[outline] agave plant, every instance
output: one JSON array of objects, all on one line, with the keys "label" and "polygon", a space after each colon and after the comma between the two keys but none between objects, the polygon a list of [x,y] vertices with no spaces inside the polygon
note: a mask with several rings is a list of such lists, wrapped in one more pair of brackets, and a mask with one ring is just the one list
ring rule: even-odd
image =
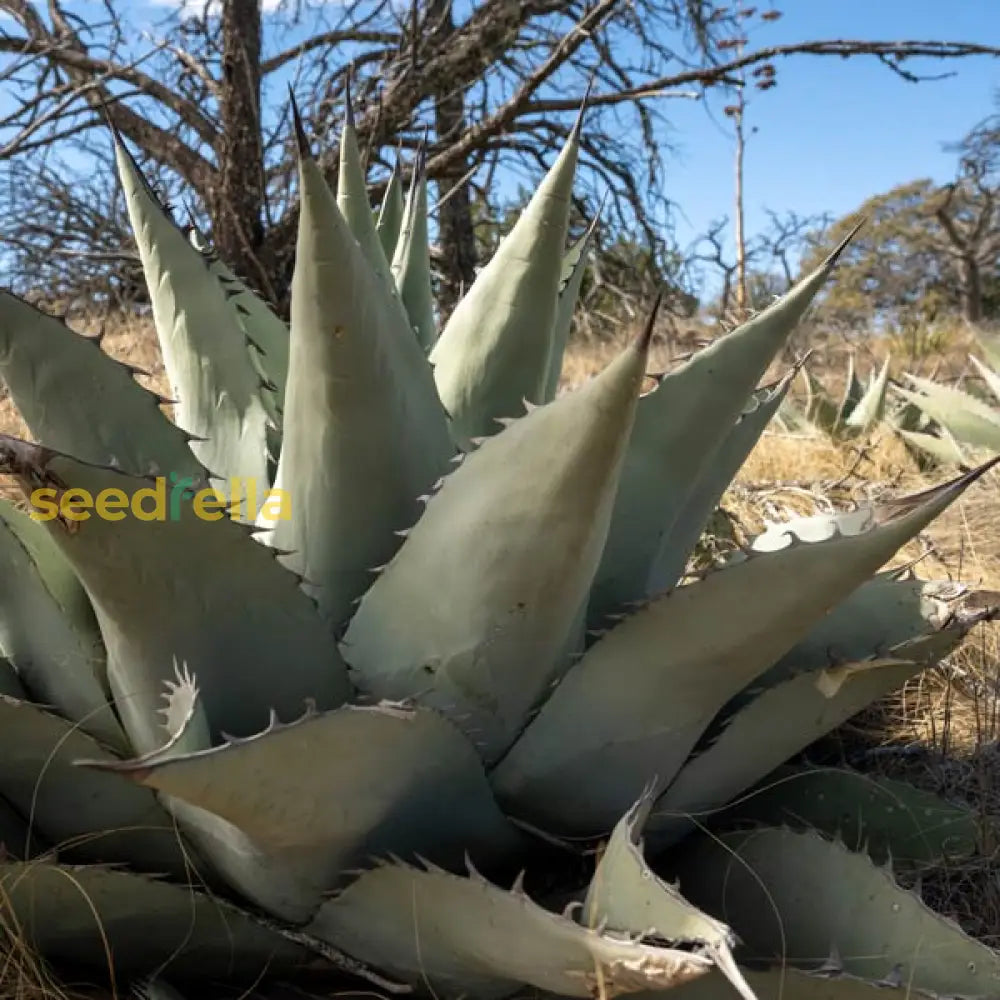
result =
[{"label": "agave plant", "polygon": [[898,886],[887,864],[911,866],[972,850],[977,833],[969,811],[910,787],[793,763],[802,748],[949,654],[973,626],[998,612],[990,595],[881,568],[989,468],[988,464],[924,493],[865,509],[774,525],[716,570],[679,586],[702,526],[786,395],[793,373],[761,389],[758,384],[835,264],[837,253],[776,303],[642,391],[654,318],[592,381],[555,397],[562,356],[592,230],[565,248],[580,125],[490,262],[438,333],[428,264],[426,178],[418,161],[403,208],[398,176],[377,215],[370,207],[351,121],[342,132],[336,190],[329,188],[298,123],[300,217],[289,327],[158,202],[118,135],[114,151],[148,285],[174,411],[89,338],[9,294],[0,295],[0,371],[35,441],[0,437],[0,470],[14,477],[27,503],[2,507],[0,617],[0,926],[11,967],[26,947],[63,967],[156,991],[222,991],[361,976],[387,992],[502,998],[526,989],[577,998],[670,990],[708,996],[857,995],[890,980],[918,991],[981,996],[997,993],[1000,957]]},{"label": "agave plant", "polygon": [[838,403],[816,376],[803,367],[802,376],[805,383],[805,404],[800,408],[790,398],[784,401],[777,414],[777,421],[788,431],[814,430],[836,439],[842,439],[868,434],[885,416],[891,357],[887,357],[879,371],[872,370],[866,384],[856,376],[853,353],[848,359],[848,369],[843,394]]},{"label": "agave plant", "polygon": [[1000,345],[995,336],[982,331],[976,336],[986,361],[970,354],[969,359],[985,387],[987,395],[970,393],[958,388],[910,374],[906,376],[907,385],[892,387],[905,405],[895,422],[897,432],[910,448],[940,464],[969,467],[971,454],[981,450],[994,451],[1000,449],[1000,408],[993,403],[1000,403]]}]

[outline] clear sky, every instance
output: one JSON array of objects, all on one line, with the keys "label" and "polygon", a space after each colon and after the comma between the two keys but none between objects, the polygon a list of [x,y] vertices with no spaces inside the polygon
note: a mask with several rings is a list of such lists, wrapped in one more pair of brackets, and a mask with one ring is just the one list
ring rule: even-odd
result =
[{"label": "clear sky", "polygon": [[[746,125],[757,130],[748,141],[746,164],[747,231],[751,234],[766,223],[765,208],[809,214],[829,211],[838,216],[855,208],[868,196],[923,175],[943,182],[951,175],[955,158],[942,150],[942,144],[956,139],[991,110],[992,95],[1000,89],[1000,59],[984,57],[906,63],[913,71],[953,74],[947,79],[916,84],[905,82],[873,57],[840,58],[799,55],[778,61],[778,86],[766,92],[753,91]],[[751,47],[816,39],[919,40],[971,41],[1000,46],[1000,0],[773,0],[745,0],[762,8],[776,5],[785,15],[776,22],[758,24],[751,37]],[[724,101],[715,97],[708,103],[669,99],[664,109],[673,125],[666,137],[677,152],[665,157],[664,191],[677,206],[677,239],[685,245],[717,218],[732,213],[733,183],[732,139],[721,111]],[[137,27],[148,27],[185,0],[127,0]],[[83,16],[96,16],[102,5],[95,0],[66,0]],[[265,8],[275,6],[276,0],[265,0]]]},{"label": "clear sky", "polygon": [[[752,94],[746,122],[758,131],[748,139],[745,168],[747,230],[751,232],[765,223],[764,207],[808,214],[827,210],[839,215],[852,210],[869,196],[922,175],[944,182],[953,171],[954,157],[942,150],[942,143],[955,140],[991,110],[992,95],[1000,88],[1000,59],[981,57],[943,61],[919,60],[921,73],[954,73],[949,79],[915,84],[905,82],[873,57],[840,58],[800,55],[778,61],[778,87]],[[783,19],[759,26],[751,37],[753,47],[812,39],[945,40],[1000,45],[1000,0],[777,0]],[[678,236],[683,241],[704,230],[713,218],[732,213],[733,166],[731,133],[727,133],[719,99],[708,106],[676,100],[670,109],[679,156],[667,160],[665,190],[687,218],[678,218]]]}]

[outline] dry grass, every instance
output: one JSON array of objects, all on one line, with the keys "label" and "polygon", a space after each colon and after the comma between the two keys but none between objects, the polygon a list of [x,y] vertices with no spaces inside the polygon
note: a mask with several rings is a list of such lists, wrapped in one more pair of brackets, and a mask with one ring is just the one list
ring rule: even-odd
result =
[{"label": "dry grass", "polygon": [[[982,625],[951,659],[844,727],[836,737],[870,771],[907,779],[945,795],[971,803],[982,815],[984,835],[979,854],[963,863],[922,873],[921,891],[930,906],[957,919],[970,933],[994,945],[1000,944],[1000,753],[997,749],[1000,721],[997,674],[1000,657],[1000,625]],[[821,436],[793,436],[773,430],[766,433],[722,502],[740,538],[759,530],[766,520],[842,506],[887,492],[897,494],[915,491],[947,477],[944,471],[929,479],[921,474],[899,440],[883,430],[864,441],[843,444]],[[994,472],[975,485],[959,502],[899,555],[899,562],[921,557],[920,575],[961,580],[1000,591],[1000,531],[996,530],[1000,501],[1000,475]],[[921,351],[919,343],[878,344],[863,348],[859,364],[865,374],[889,349],[913,349],[916,355],[895,368],[952,378],[963,375],[972,338],[965,330],[946,330],[932,340],[934,350]],[[169,394],[156,342],[148,324],[107,324],[104,346],[113,356],[149,371],[148,385]],[[0,998],[54,997],[60,994],[45,972],[19,947],[0,955]],[[564,382],[574,385],[605,365],[619,348],[609,344],[574,346],[566,359]],[[846,366],[846,345],[830,341],[813,357],[812,366],[831,390],[839,392]],[[8,399],[0,399],[0,431],[25,435],[25,430]],[[651,370],[661,371],[671,367],[671,351],[661,343],[654,348]],[[79,323],[76,329],[97,333],[94,323]]]}]

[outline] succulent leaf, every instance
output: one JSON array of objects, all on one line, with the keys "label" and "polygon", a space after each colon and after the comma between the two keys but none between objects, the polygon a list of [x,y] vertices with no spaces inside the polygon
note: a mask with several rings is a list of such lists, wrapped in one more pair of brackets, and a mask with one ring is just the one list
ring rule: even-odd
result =
[{"label": "succulent leaf", "polygon": [[722,443],[709,466],[702,472],[683,505],[671,529],[663,538],[655,561],[650,571],[647,587],[647,597],[676,585],[684,572],[688,560],[712,514],[716,509],[725,492],[785,399],[794,375],[792,370],[778,384],[758,390]]},{"label": "succulent leaf", "polygon": [[[744,967],[741,972],[759,1000],[940,1000],[935,994],[917,989],[893,976],[880,980],[867,980],[843,972],[837,956],[832,956],[809,971],[778,965],[768,968]],[[714,970],[708,975],[680,986],[670,994],[670,1000],[719,1000],[731,994],[721,974]],[[635,996],[634,1000],[654,1000],[654,995],[648,993]]]},{"label": "succulent leaf", "polygon": [[469,735],[489,763],[511,744],[534,704],[553,680],[599,559],[646,360],[650,327],[605,370],[585,386],[527,414],[481,444],[445,479],[401,549],[365,595],[345,635],[343,650],[358,686],[378,698],[415,701],[439,709]]},{"label": "succulent leaf", "polygon": [[543,401],[548,380],[572,190],[579,149],[579,135],[576,127],[514,226],[450,316],[430,356],[439,393],[452,422],[454,440],[463,441],[496,433],[496,418],[514,418],[523,411],[523,399],[538,405]]},{"label": "succulent leaf", "polygon": [[427,180],[422,155],[415,165],[406,202],[402,225],[392,262],[392,272],[396,286],[418,341],[425,352],[429,353],[437,340],[437,329],[432,288],[428,229]]},{"label": "succulent leaf", "polygon": [[629,602],[646,597],[650,569],[664,538],[668,535],[702,473],[709,467],[761,378],[832,271],[846,240],[823,264],[780,299],[744,325],[722,337],[661,379],[657,387],[640,399],[607,543],[595,582],[590,607],[591,627],[603,627],[607,614],[618,612]]},{"label": "succulent leaf", "polygon": [[0,695],[24,700],[27,696],[16,669],[6,657],[0,655]]},{"label": "succulent leaf", "polygon": [[94,614],[78,582],[61,572],[69,567],[41,524],[7,503],[0,501],[0,650],[16,668],[20,680],[38,700],[54,706],[86,732],[119,750],[127,750],[127,741],[105,690],[105,655]]},{"label": "succulent leaf", "polygon": [[117,465],[129,472],[146,475],[153,467],[176,472],[178,476],[201,476],[203,469],[191,450],[188,435],[165,417],[159,408],[160,398],[134,380],[135,370],[103,353],[99,340],[77,334],[60,320],[46,314],[8,292],[0,290],[0,373],[18,410],[33,435],[53,448],[80,456],[82,461]]},{"label": "succulent leaf", "polygon": [[[233,478],[251,479],[262,493],[270,484],[267,472],[267,427],[270,420],[261,379],[252,359],[238,313],[206,260],[157,200],[119,135],[114,131],[115,155],[132,227],[150,294],[155,324],[166,371],[176,398],[175,418],[180,427],[198,438],[189,447],[216,478],[214,485],[227,495]],[[85,460],[104,461],[81,455]]]},{"label": "succulent leaf", "polygon": [[855,356],[852,351],[848,356],[848,368],[844,392],[838,410],[836,428],[843,426],[847,418],[856,408],[865,394],[865,388],[858,378],[856,372],[856,361]]},{"label": "succulent leaf", "polygon": [[572,326],[572,322],[581,287],[587,268],[590,246],[599,218],[597,214],[581,237],[564,253],[562,271],[546,383],[542,401],[548,402],[555,398],[561,376],[564,358]]},{"label": "succulent leaf", "polygon": [[[727,726],[710,746],[689,760],[659,800],[649,826],[649,837],[660,850],[712,817],[722,807],[747,790],[775,768],[870,705],[919,674],[928,664],[917,654],[909,660],[903,650],[898,654],[840,665],[829,672],[801,673],[766,690],[730,719]],[[825,680],[837,683],[833,695],[824,686]]]},{"label": "succulent leaf", "polygon": [[617,824],[600,859],[583,904],[582,918],[586,925],[661,939],[673,945],[693,946],[697,952],[709,955],[737,992],[747,1000],[757,1000],[737,966],[732,954],[735,936],[730,928],[694,907],[672,886],[661,879],[649,868],[643,855],[641,833],[655,798],[649,788],[643,796]]},{"label": "succulent leaf", "polygon": [[880,371],[872,379],[863,396],[844,421],[845,426],[861,432],[867,432],[879,422],[884,415],[886,394],[888,385],[891,358],[887,357]]},{"label": "succulent leaf", "polygon": [[988,367],[973,355],[969,355],[969,359],[979,373],[987,387],[996,399],[1000,404],[1000,375]]},{"label": "succulent leaf", "polygon": [[[318,908],[322,892],[335,888],[345,871],[363,865],[371,855],[426,858],[441,864],[460,865],[467,851],[478,863],[495,863],[520,844],[520,835],[498,811],[475,750],[452,725],[432,711],[383,705],[371,707],[349,706],[326,713],[310,713],[288,725],[275,724],[254,737],[191,753],[162,753],[128,762],[106,761],[88,765],[116,773],[146,787],[224,818],[278,864],[287,859],[310,872]],[[321,761],[323,766],[303,766],[309,760]]]},{"label": "succulent leaf", "polygon": [[895,387],[897,394],[918,407],[927,415],[947,429],[960,443],[972,447],[1000,451],[1000,411],[994,410],[985,403],[956,388],[938,384],[930,380],[908,375],[907,379],[913,386],[913,390]]},{"label": "succulent leaf", "polygon": [[263,399],[273,419],[280,424],[280,416],[283,411],[289,359],[289,330],[287,325],[275,314],[267,303],[249,288],[218,258],[213,256],[208,265],[221,282],[247,339],[251,355],[264,379],[275,388],[262,390]]},{"label": "succulent leaf", "polygon": [[430,986],[436,996],[450,1000],[469,995],[495,1000],[515,994],[524,983],[565,997],[618,996],[647,989],[667,990],[709,972],[711,960],[695,953],[633,942],[630,938],[585,928],[567,917],[554,914],[533,903],[523,891],[500,889],[471,870],[468,879],[438,869],[382,864],[362,876],[322,907],[309,933],[414,985]]},{"label": "succulent leaf", "polygon": [[724,913],[743,942],[745,958],[787,961],[791,966],[817,966],[833,950],[841,957],[843,972],[878,981],[894,975],[902,985],[949,996],[986,997],[995,995],[1000,977],[1000,954],[968,937],[956,924],[932,912],[917,895],[899,888],[889,871],[876,866],[866,854],[850,852],[842,843],[832,842],[815,833],[772,828],[698,838],[671,864],[687,897],[710,912]]},{"label": "succulent leaf", "polygon": [[271,518],[263,509],[259,523],[268,530],[269,543],[290,553],[284,563],[305,577],[307,589],[335,629],[348,618],[355,600],[371,585],[371,568],[386,563],[402,543],[397,531],[408,528],[421,514],[419,499],[446,470],[453,452],[444,412],[437,397],[430,369],[399,307],[394,309],[344,222],[315,160],[307,156],[300,161],[301,202],[296,263],[292,288],[291,357],[282,451],[274,487],[286,495],[291,509]]},{"label": "succulent leaf", "polygon": [[849,849],[866,852],[876,863],[898,862],[939,865],[973,854],[979,842],[979,826],[975,812],[967,805],[951,802],[907,783],[843,768],[821,767],[784,767],[774,770],[762,784],[713,818],[718,825],[755,823],[768,826],[785,825],[796,828],[809,828],[842,840]]},{"label": "succulent leaf", "polygon": [[950,433],[944,429],[940,435],[923,432],[910,431],[897,427],[896,432],[910,448],[930,456],[934,461],[943,465],[952,465],[960,467],[967,467],[967,459],[961,448]]},{"label": "succulent leaf", "polygon": [[26,943],[53,957],[105,973],[110,962],[116,976],[143,975],[156,968],[168,975],[210,977],[252,985],[264,971],[290,970],[304,963],[309,953],[236,907],[188,887],[101,866],[76,866],[36,861],[0,864],[0,922],[18,929]]},{"label": "succulent leaf", "polygon": [[68,721],[38,705],[0,695],[0,796],[29,821],[31,828],[67,856],[78,860],[127,862],[140,869],[184,877],[188,864],[174,824],[151,792],[106,773],[82,772],[72,764],[77,757],[86,756],[112,763],[117,759],[102,745]]},{"label": "succulent leaf", "polygon": [[0,795],[0,862],[15,860],[20,861],[27,860],[45,851],[38,838],[30,829],[26,820]]},{"label": "succulent leaf", "polygon": [[[159,717],[164,682],[173,678],[175,661],[185,662],[200,681],[213,734],[225,731],[240,736],[260,731],[272,709],[285,718],[298,716],[307,698],[323,709],[343,703],[349,691],[345,670],[333,640],[309,598],[299,588],[297,578],[281,566],[267,547],[250,543],[249,529],[198,498],[185,498],[182,484],[136,477],[89,464],[7,436],[0,436],[0,473],[14,474],[27,496],[39,486],[62,495],[69,488],[81,489],[96,507],[81,521],[46,520],[43,524],[76,571],[91,597],[108,653],[108,675],[119,716],[137,753],[158,749],[163,740]],[[110,519],[101,515],[102,498],[116,500]],[[42,517],[49,514],[40,503],[35,503]]]},{"label": "succulent leaf", "polygon": [[394,164],[387,183],[376,221],[376,228],[385,258],[388,262],[393,260],[402,229],[405,212],[403,193],[398,160]]},{"label": "succulent leaf", "polygon": [[[808,423],[830,434],[836,430],[843,412],[842,408],[826,391],[819,379],[807,368],[803,367],[802,375],[806,388],[806,394],[805,417]],[[853,394],[853,386],[848,385],[848,393]]]},{"label": "succulent leaf", "polygon": [[[567,674],[491,776],[500,801],[514,816],[554,833],[601,834],[620,816],[623,797],[639,793],[651,780],[671,781],[719,709],[806,634],[816,621],[847,596],[998,461],[1000,457],[972,472],[925,492],[845,514],[797,520],[791,527],[779,525],[755,539],[753,549],[696,582],[654,599],[606,633]],[[587,796],[576,794],[579,787],[588,787]]]},{"label": "succulent leaf", "polygon": [[337,179],[336,204],[347,227],[357,242],[363,257],[384,288],[389,289],[392,285],[389,267],[390,252],[383,249],[383,244],[378,232],[368,195],[364,166],[362,162],[355,125],[349,112],[341,134],[339,167]]}]

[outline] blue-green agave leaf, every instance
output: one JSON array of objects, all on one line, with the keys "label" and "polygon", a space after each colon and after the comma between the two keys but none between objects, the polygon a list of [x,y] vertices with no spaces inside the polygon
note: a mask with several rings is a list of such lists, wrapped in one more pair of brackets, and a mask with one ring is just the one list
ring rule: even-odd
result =
[{"label": "blue-green agave leaf", "polygon": [[376,228],[385,258],[389,262],[394,258],[405,216],[405,210],[398,158],[390,174],[376,221]]},{"label": "blue-green agave leaf", "polygon": [[785,399],[794,376],[793,370],[775,385],[762,388],[756,392],[719,448],[712,463],[701,474],[694,489],[690,492],[670,531],[664,537],[649,576],[647,595],[653,595],[676,585],[684,572],[689,558],[719,502]]},{"label": "blue-green agave leaf", "polygon": [[649,825],[650,836],[659,848],[683,835],[776,768],[880,698],[892,692],[954,649],[977,623],[995,616],[998,608],[987,605],[976,608],[978,595],[972,595],[967,608],[956,602],[951,620],[923,621],[902,641],[885,643],[882,637],[892,634],[888,624],[864,654],[854,653],[851,660],[831,661],[827,650],[817,660],[810,660],[805,649],[796,669],[788,666],[784,674],[730,715],[714,741],[688,761],[657,803],[656,812]]},{"label": "blue-green agave leaf", "polygon": [[27,698],[27,694],[22,684],[16,668],[6,657],[0,655],[0,695],[21,699]]},{"label": "blue-green agave leaf", "polygon": [[858,378],[856,372],[855,356],[852,351],[848,356],[848,368],[843,395],[838,408],[836,423],[833,430],[837,430],[844,426],[846,420],[858,405],[865,394],[865,388]]},{"label": "blue-green agave leaf", "polygon": [[719,813],[713,820],[720,825],[781,825],[812,829],[841,839],[850,849],[867,853],[876,863],[895,862],[942,865],[973,854],[980,842],[978,817],[971,806],[949,801],[909,783],[846,768],[785,766],[777,769],[734,806]]},{"label": "blue-green agave leaf", "polygon": [[485,440],[444,481],[402,547],[364,597],[344,637],[343,651],[358,686],[375,697],[393,700],[411,699],[444,712],[476,743],[487,762],[495,759],[509,746],[558,670],[603,547],[619,472],[645,368],[652,319],[641,337],[591,382],[509,424],[500,434]]},{"label": "blue-green agave leaf", "polygon": [[190,447],[216,479],[214,485],[228,495],[233,478],[251,479],[262,494],[270,485],[267,470],[267,428],[270,420],[261,377],[254,363],[238,313],[206,259],[161,206],[118,134],[113,132],[116,159],[130,220],[150,294],[155,325],[166,372],[176,399],[174,416],[179,426],[197,438]]},{"label": "blue-green agave leaf", "polygon": [[974,448],[1000,450],[1000,411],[961,390],[908,374],[906,379],[913,385],[912,390],[894,386],[896,394],[916,406],[928,416],[941,425],[961,444]]},{"label": "blue-green agave leaf", "polygon": [[432,287],[428,230],[427,181],[422,155],[415,164],[405,208],[404,220],[392,261],[392,272],[396,286],[418,341],[425,352],[430,352],[437,339],[437,328]]},{"label": "blue-green agave leaf", "polygon": [[[868,980],[845,973],[838,957],[834,955],[806,970],[776,964],[768,968],[750,966],[741,968],[741,972],[759,1000],[940,1000],[935,994],[914,988],[892,973],[883,980]],[[732,994],[721,973],[714,970],[709,975],[678,987],[669,993],[670,1000],[720,1000]],[[634,1000],[667,1000],[664,994],[643,993],[635,995]]]},{"label": "blue-green agave leaf", "polygon": [[161,398],[135,381],[136,370],[106,355],[100,347],[100,339],[79,335],[60,320],[46,314],[6,291],[0,291],[0,373],[16,406],[31,433],[51,447],[76,455],[88,462],[116,465],[126,471],[140,475],[174,472],[179,476],[201,476],[205,471],[191,450],[189,435],[168,420],[160,410]]},{"label": "blue-green agave leaf", "polygon": [[16,668],[19,679],[39,701],[54,706],[86,732],[125,753],[129,746],[105,689],[105,655],[96,619],[78,580],[66,574],[68,564],[42,525],[8,503],[0,500],[0,650]]},{"label": "blue-green agave leaf", "polygon": [[557,158],[513,227],[450,316],[430,356],[440,396],[451,418],[453,438],[460,442],[497,432],[496,418],[513,418],[522,412],[524,399],[536,405],[544,401],[552,349],[572,190],[579,149],[579,122]]},{"label": "blue-green agave leaf", "polygon": [[262,397],[272,419],[280,427],[280,416],[283,411],[289,359],[289,329],[265,301],[236,276],[213,251],[207,254],[208,266],[220,282],[247,340],[252,359],[265,383],[262,389]]},{"label": "blue-green agave leaf", "polygon": [[[128,762],[103,761],[91,766],[113,771],[139,784],[224,818],[278,864],[286,859],[310,872],[317,909],[323,892],[337,887],[346,871],[364,864],[373,854],[415,859],[418,855],[455,868],[467,853],[480,864],[495,863],[520,846],[521,836],[498,811],[476,751],[453,725],[432,711],[385,704],[371,707],[351,705],[325,713],[309,713],[293,724],[274,724],[256,736],[189,753],[160,753]],[[304,766],[309,759],[320,766]]]},{"label": "blue-green agave leaf", "polygon": [[581,920],[586,926],[636,934],[665,941],[672,945],[691,947],[698,952],[709,955],[734,989],[746,1000],[757,1000],[737,966],[732,951],[737,939],[730,928],[691,905],[673,886],[659,878],[649,867],[643,855],[642,832],[654,800],[652,789],[647,789],[641,798],[617,824],[601,856],[583,903]]},{"label": "blue-green agave leaf", "polygon": [[47,850],[22,816],[0,795],[0,860],[8,861],[13,860],[20,861],[27,860]]},{"label": "blue-green agave leaf", "polygon": [[[253,735],[266,724],[272,709],[285,719],[299,716],[308,698],[324,709],[341,704],[349,694],[346,671],[322,618],[298,584],[298,578],[278,564],[271,549],[253,542],[248,528],[205,502],[205,493],[188,500],[180,484],[168,484],[166,479],[141,478],[85,463],[37,445],[0,435],[0,472],[14,475],[27,496],[40,487],[62,496],[70,487],[81,491],[97,508],[82,511],[87,520],[68,521],[56,516],[54,501],[37,500],[34,505],[50,535],[76,571],[92,600],[108,653],[108,677],[120,717],[136,753],[152,752],[163,742],[158,716],[164,682],[173,678],[175,661],[184,662],[199,677],[213,734]],[[112,500],[116,506],[102,515],[100,504]]]},{"label": "blue-green agave leaf", "polygon": [[561,376],[564,358],[572,326],[572,321],[588,262],[590,246],[599,218],[599,212],[583,234],[564,254],[556,315],[553,330],[552,347],[549,360],[543,402],[548,402],[555,398]]},{"label": "blue-green agave leaf", "polygon": [[145,974],[153,967],[168,975],[206,977],[240,982],[249,987],[263,972],[291,971],[311,957],[309,953],[237,907],[187,886],[101,866],[73,866],[36,860],[22,863],[0,863],[0,922],[17,930],[27,945],[51,957],[106,974],[109,965],[117,977]]},{"label": "blue-green agave leaf", "polygon": [[526,985],[567,997],[592,997],[602,989],[611,997],[647,989],[668,989],[705,974],[713,967],[709,958],[695,953],[636,942],[629,936],[584,927],[567,916],[550,912],[533,903],[517,883],[511,891],[494,886],[471,868],[466,878],[428,866],[424,868],[384,863],[367,872],[321,908],[308,933],[415,986],[428,987],[443,1000],[472,996],[495,1000],[515,994]]},{"label": "blue-green agave leaf", "polygon": [[79,771],[72,762],[82,755],[114,764],[116,756],[67,720],[35,704],[0,695],[0,795],[29,821],[32,836],[39,835],[74,860],[126,862],[139,869],[184,877],[186,870],[185,850],[173,822],[150,791],[134,786],[112,774]]},{"label": "blue-green agave leaf", "polygon": [[396,300],[397,309],[382,289],[340,214],[318,166],[306,149],[300,160],[301,199],[296,264],[292,287],[290,368],[282,450],[274,487],[288,499],[288,510],[261,511],[260,526],[268,529],[267,542],[289,553],[284,563],[306,579],[306,588],[335,629],[347,621],[355,601],[371,585],[373,568],[388,561],[403,542],[396,533],[413,525],[422,511],[419,499],[443,475],[454,452],[429,366]]},{"label": "blue-green agave leaf", "polygon": [[604,626],[607,614],[619,612],[627,603],[646,597],[650,571],[664,538],[668,536],[703,472],[710,468],[719,449],[736,422],[761,378],[831,273],[850,236],[820,266],[771,306],[737,329],[702,350],[681,367],[663,377],[656,388],[640,399],[607,544],[595,582],[590,608],[591,626]]},{"label": "blue-green agave leaf", "polygon": [[988,389],[1000,404],[1000,374],[990,368],[973,355],[969,355],[969,360],[978,371]]},{"label": "blue-green agave leaf", "polygon": [[341,135],[339,165],[337,180],[336,204],[347,227],[357,243],[362,255],[384,289],[391,289],[393,285],[389,268],[390,252],[383,249],[383,244],[378,232],[368,195],[367,184],[352,113],[349,107]]},{"label": "blue-green agave leaf", "polygon": [[780,525],[757,537],[752,548],[696,582],[650,601],[605,634],[567,674],[491,776],[502,806],[517,817],[554,833],[598,835],[612,826],[626,796],[638,795],[651,780],[671,781],[719,710],[806,634],[820,618],[841,601],[962,494],[999,459],[929,491],[849,513],[798,520],[792,530]]},{"label": "blue-green agave leaf", "polygon": [[844,421],[844,425],[860,432],[867,433],[883,418],[885,411],[885,403],[889,377],[891,358],[887,357],[881,369],[872,379],[862,397]]},{"label": "blue-green agave leaf", "polygon": [[893,980],[905,986],[949,996],[994,997],[1000,985],[1000,954],[965,934],[955,923],[931,911],[916,894],[899,888],[889,870],[877,867],[866,854],[850,852],[842,843],[828,840],[818,834],[778,828],[761,828],[713,837],[697,837],[670,865],[688,899],[711,912],[724,913],[744,944],[742,954],[745,960],[759,959],[815,968],[831,953],[838,955],[843,972],[872,980]]},{"label": "blue-green agave leaf", "polygon": [[[218,814],[160,790],[159,799],[187,836],[211,864],[213,872],[241,896],[266,912],[290,924],[303,924],[313,916],[320,903],[325,886],[322,871],[317,871],[309,852],[267,849],[256,842],[243,830]],[[83,758],[75,762],[82,767],[121,771],[121,776],[141,780],[144,773],[174,760],[208,753],[211,749],[211,736],[196,680],[185,667],[178,667],[176,684],[168,681],[164,714],[165,741],[161,747],[137,760],[126,762]],[[256,787],[256,780],[251,780],[246,787]]]}]

